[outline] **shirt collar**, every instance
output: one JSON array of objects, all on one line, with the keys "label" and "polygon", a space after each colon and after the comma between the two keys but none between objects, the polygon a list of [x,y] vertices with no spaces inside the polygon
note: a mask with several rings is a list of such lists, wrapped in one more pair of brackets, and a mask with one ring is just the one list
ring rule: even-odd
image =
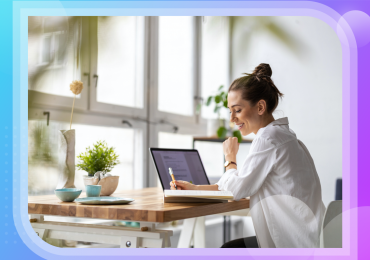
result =
[{"label": "shirt collar", "polygon": [[260,128],[256,134],[256,137],[261,135],[264,130],[265,129],[269,126],[282,125],[288,125],[289,123],[288,118],[286,117],[282,118],[281,118],[274,121],[267,125],[266,127]]},{"label": "shirt collar", "polygon": [[272,125],[288,125],[289,123],[288,118],[286,117],[282,118],[276,120],[272,122]]}]

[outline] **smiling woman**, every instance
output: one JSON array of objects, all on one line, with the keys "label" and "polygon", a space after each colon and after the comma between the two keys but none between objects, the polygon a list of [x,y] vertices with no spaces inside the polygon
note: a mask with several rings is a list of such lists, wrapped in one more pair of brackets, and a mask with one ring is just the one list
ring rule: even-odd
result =
[{"label": "smiling woman", "polygon": [[[274,120],[272,113],[278,105],[280,99],[283,95],[277,88],[271,78],[272,74],[272,71],[269,65],[263,63],[256,67],[252,74],[244,73],[247,75],[234,80],[229,88],[228,103],[231,115],[231,121],[233,121],[244,136],[252,133],[256,134],[259,128],[263,127]],[[245,121],[241,121],[241,117],[245,119]]]},{"label": "smiling woman", "polygon": [[[216,190],[232,191],[235,201],[250,196],[250,211],[257,237],[249,237],[237,239],[229,242],[221,246],[230,248],[243,247],[319,247],[319,240],[320,228],[325,210],[322,200],[321,185],[312,157],[304,144],[296,138],[296,134],[290,129],[288,118],[282,118],[275,120],[272,114],[283,94],[278,90],[271,79],[272,71],[269,65],[261,63],[252,73],[237,79],[230,86],[228,96],[228,104],[231,114],[230,121],[235,122],[243,136],[253,132],[256,136],[252,143],[249,153],[243,164],[238,166],[236,162],[236,156],[239,150],[238,138],[229,138],[222,144],[226,162],[225,165],[226,171],[215,185],[196,185],[183,181],[174,181],[179,189]],[[175,185],[171,183],[172,189]]]},{"label": "smiling woman", "polygon": [[272,74],[271,68],[269,64],[262,63],[255,68],[252,74],[245,73],[246,76],[238,78],[233,82],[229,88],[229,91],[243,90],[243,99],[250,101],[253,107],[259,100],[263,99],[267,102],[269,106],[267,109],[267,113],[272,113],[277,106],[279,101],[279,97],[283,97],[283,95],[278,89],[275,85],[271,78]]}]

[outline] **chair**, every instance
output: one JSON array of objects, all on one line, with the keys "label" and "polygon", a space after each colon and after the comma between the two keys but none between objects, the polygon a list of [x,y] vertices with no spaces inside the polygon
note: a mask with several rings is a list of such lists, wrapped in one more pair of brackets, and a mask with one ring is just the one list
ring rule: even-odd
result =
[{"label": "chair", "polygon": [[329,203],[329,204],[325,213],[322,225],[320,237],[320,248],[342,248],[342,200],[337,200]]},{"label": "chair", "polygon": [[335,200],[342,200],[342,178],[338,178],[336,181],[336,187],[335,196]]}]

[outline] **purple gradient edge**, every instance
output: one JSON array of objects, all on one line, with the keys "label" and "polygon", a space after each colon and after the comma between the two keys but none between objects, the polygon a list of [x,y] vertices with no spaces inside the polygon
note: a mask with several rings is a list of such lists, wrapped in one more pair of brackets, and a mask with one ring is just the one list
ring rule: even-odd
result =
[{"label": "purple gradient edge", "polygon": [[[344,94],[349,94],[350,98],[349,100],[343,98],[343,173],[343,179],[345,179],[345,169],[349,169],[350,172],[357,173],[357,133],[357,72],[357,47],[352,47],[347,53],[343,50],[343,97],[345,96]],[[345,201],[343,203],[343,209],[351,211],[350,215],[353,220],[357,220],[357,175],[348,173],[350,182],[350,186],[344,185],[343,190],[344,197],[350,197],[349,203]],[[190,250],[200,251],[196,253],[202,256],[201,250],[204,251],[212,250],[214,254],[220,255],[220,249],[160,249],[149,249],[150,251],[154,250],[158,252],[163,250],[167,251],[172,250],[178,254],[179,252],[184,253]],[[357,221],[354,222],[351,221],[351,225],[355,224],[356,228],[351,228],[351,252],[357,245]],[[265,249],[262,251],[266,252],[273,250],[271,253],[277,253],[277,249]],[[309,251],[302,249],[291,249],[290,252]],[[245,253],[244,249],[238,249],[233,252],[236,253]],[[344,56],[346,56],[349,60],[349,64],[346,64]],[[317,249],[314,251],[319,251],[324,250],[330,252],[328,249]],[[155,252],[149,252],[147,248],[146,250],[148,254],[143,255],[150,255]],[[344,155],[350,152],[350,158]],[[350,138],[346,137],[345,132],[349,134]],[[345,87],[348,80],[348,89]],[[350,71],[347,76],[346,71]],[[350,107],[347,111],[345,107]],[[168,256],[173,254],[164,254]],[[251,248],[249,251],[254,252]],[[347,158],[351,159],[347,162]],[[307,2],[302,4],[302,5],[307,4]],[[323,10],[317,10],[324,12]],[[279,11],[284,11],[280,9]]]}]

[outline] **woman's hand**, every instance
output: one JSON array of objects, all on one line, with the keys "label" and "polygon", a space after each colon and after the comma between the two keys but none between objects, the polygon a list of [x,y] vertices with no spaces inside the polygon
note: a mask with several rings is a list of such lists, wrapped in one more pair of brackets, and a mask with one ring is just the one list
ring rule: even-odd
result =
[{"label": "woman's hand", "polygon": [[228,139],[223,142],[223,151],[225,156],[225,160],[228,161],[236,162],[236,156],[238,152],[239,147],[238,138],[236,137],[229,137]]},{"label": "woman's hand", "polygon": [[[195,190],[197,189],[197,185],[195,185],[186,181],[177,181],[176,179],[175,183],[177,187],[177,190]],[[175,186],[174,185],[173,180],[171,183],[170,181],[171,189],[172,190],[176,190]]]}]

